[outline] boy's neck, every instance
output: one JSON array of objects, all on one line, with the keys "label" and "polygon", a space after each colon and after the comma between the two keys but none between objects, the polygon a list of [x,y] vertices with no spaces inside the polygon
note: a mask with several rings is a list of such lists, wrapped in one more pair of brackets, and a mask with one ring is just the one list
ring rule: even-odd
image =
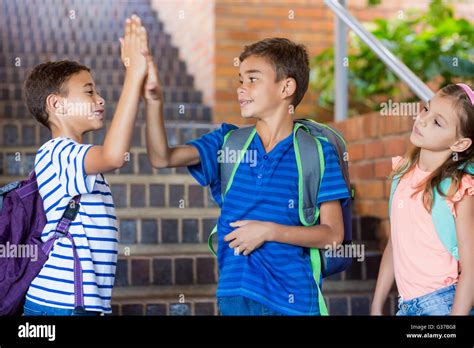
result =
[{"label": "boy's neck", "polygon": [[83,134],[77,134],[74,132],[70,130],[66,129],[59,129],[56,127],[52,126],[51,128],[52,138],[63,137],[69,138],[81,144],[83,141]]},{"label": "boy's neck", "polygon": [[421,148],[420,153],[418,161],[418,167],[423,171],[432,172],[441,166],[451,155],[451,151],[449,150],[437,152],[428,150]]},{"label": "boy's neck", "polygon": [[270,152],[279,142],[289,136],[293,131],[294,124],[291,114],[287,113],[282,113],[269,118],[258,119],[256,123],[256,130],[265,148],[266,152]]}]

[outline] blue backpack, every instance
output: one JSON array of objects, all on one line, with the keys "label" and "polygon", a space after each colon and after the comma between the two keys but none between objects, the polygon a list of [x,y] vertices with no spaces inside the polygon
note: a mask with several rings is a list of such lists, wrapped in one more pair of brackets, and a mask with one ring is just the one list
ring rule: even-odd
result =
[{"label": "blue backpack", "polygon": [[0,189],[0,245],[18,250],[36,250],[36,260],[31,259],[31,255],[10,255],[6,257],[0,257],[0,315],[12,315],[21,314],[22,307],[26,293],[31,283],[41,270],[48,258],[56,239],[60,237],[65,237],[72,241],[74,257],[75,312],[79,313],[84,311],[83,301],[82,278],[82,272],[80,263],[71,234],[68,232],[70,224],[75,218],[79,209],[80,196],[73,197],[58,224],[56,228],[57,233],[44,244],[41,239],[41,235],[47,222],[42,199],[39,192],[34,170],[28,179],[8,184]]},{"label": "blue backpack", "polygon": [[[318,192],[325,169],[325,165],[321,142],[325,141],[330,143],[335,148],[346,185],[352,197],[354,193],[350,185],[348,163],[344,158],[347,151],[345,141],[339,133],[330,127],[310,119],[299,119],[295,121],[293,132],[293,140],[297,164],[299,180],[298,184],[299,190],[299,216],[302,226],[312,226],[316,224],[319,218],[319,209],[317,203]],[[223,203],[225,195],[231,187],[235,173],[247,149],[256,133],[255,126],[233,129],[224,136],[223,149],[235,151],[241,155],[236,163],[220,162],[221,196]],[[321,315],[327,315],[328,313],[321,290],[321,277],[326,277],[345,270],[350,266],[352,259],[348,257],[332,256],[327,250],[310,248],[310,257],[313,274],[318,290],[318,298]],[[352,244],[352,199],[348,198],[341,202],[344,226],[344,244]],[[216,256],[212,241],[213,237],[217,232],[217,224],[209,235],[208,244],[211,251]]]},{"label": "blue backpack", "polygon": [[[445,197],[439,193],[437,189],[433,189],[433,194],[432,219],[438,236],[443,245],[456,260],[459,260],[455,220],[447,203]],[[392,179],[389,206],[389,215],[390,217],[393,196],[400,181],[400,180],[404,173],[396,176]],[[445,196],[453,182],[451,178],[446,178],[440,182],[439,188]],[[474,175],[474,163],[466,163],[457,168],[471,175]]]}]

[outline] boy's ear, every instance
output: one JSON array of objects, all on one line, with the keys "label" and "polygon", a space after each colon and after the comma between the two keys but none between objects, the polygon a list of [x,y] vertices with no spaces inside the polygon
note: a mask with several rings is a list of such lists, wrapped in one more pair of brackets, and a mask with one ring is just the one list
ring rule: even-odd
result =
[{"label": "boy's ear", "polygon": [[59,115],[64,113],[62,102],[58,97],[56,94],[51,94],[47,96],[46,101],[46,108],[49,113],[55,115]]},{"label": "boy's ear", "polygon": [[288,78],[284,79],[282,88],[281,93],[281,94],[283,98],[287,98],[292,96],[295,94],[296,90],[296,80],[293,78]]},{"label": "boy's ear", "polygon": [[469,148],[471,145],[472,147],[472,140],[469,138],[462,138],[452,145],[450,148],[453,152],[463,152]]}]

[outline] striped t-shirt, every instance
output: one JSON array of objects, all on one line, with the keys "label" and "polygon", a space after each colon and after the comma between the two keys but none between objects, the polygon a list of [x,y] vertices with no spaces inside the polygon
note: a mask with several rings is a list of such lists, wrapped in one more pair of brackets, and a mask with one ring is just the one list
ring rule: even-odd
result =
[{"label": "striped t-shirt", "polygon": [[[84,168],[85,155],[92,145],[80,144],[68,138],[58,137],[47,142],[36,152],[35,169],[40,194],[42,198],[47,218],[47,223],[42,234],[43,242],[47,241],[54,233],[57,224],[61,218],[71,197],[81,194],[79,214],[71,224],[69,231],[73,237],[81,263],[83,275],[84,304],[86,310],[111,313],[111,295],[114,282],[117,258],[117,221],[110,188],[102,174],[86,175]],[[74,292],[73,253],[71,243],[65,236],[57,239],[47,261],[38,275],[32,282],[26,295],[28,300],[44,305],[69,309],[74,308]]]},{"label": "striped t-shirt", "polygon": [[[217,297],[234,296],[243,296],[263,304],[276,311],[290,315],[319,315],[319,310],[316,286],[310,264],[309,248],[274,242],[267,242],[247,256],[235,255],[228,242],[224,242],[224,237],[235,229],[228,224],[238,220],[253,220],[268,221],[284,225],[301,226],[298,211],[298,174],[292,134],[282,140],[267,154],[258,133],[256,133],[247,151],[254,151],[256,161],[252,161],[252,156],[246,156],[247,160],[240,164],[235,174],[232,185],[221,204],[218,152],[222,147],[225,134],[236,127],[225,123],[220,128],[189,143],[198,149],[200,156],[200,164],[188,167],[190,172],[201,185],[205,186],[209,185],[215,199],[221,208],[221,212],[218,222],[218,258],[219,278],[217,292]],[[318,197],[318,206],[323,202],[349,198],[349,194],[340,169],[335,150],[331,144],[321,141],[326,165]]]}]

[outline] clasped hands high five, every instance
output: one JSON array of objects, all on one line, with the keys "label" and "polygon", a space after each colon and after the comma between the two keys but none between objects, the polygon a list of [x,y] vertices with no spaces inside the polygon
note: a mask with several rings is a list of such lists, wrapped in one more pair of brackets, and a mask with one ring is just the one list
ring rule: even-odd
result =
[{"label": "clasped hands high five", "polygon": [[163,94],[158,75],[158,70],[154,62],[148,43],[148,34],[140,19],[136,14],[125,20],[124,37],[119,39],[121,48],[121,59],[126,69],[126,73],[130,78],[139,80],[143,82],[142,95],[146,102],[158,101],[162,102],[163,98]]}]

